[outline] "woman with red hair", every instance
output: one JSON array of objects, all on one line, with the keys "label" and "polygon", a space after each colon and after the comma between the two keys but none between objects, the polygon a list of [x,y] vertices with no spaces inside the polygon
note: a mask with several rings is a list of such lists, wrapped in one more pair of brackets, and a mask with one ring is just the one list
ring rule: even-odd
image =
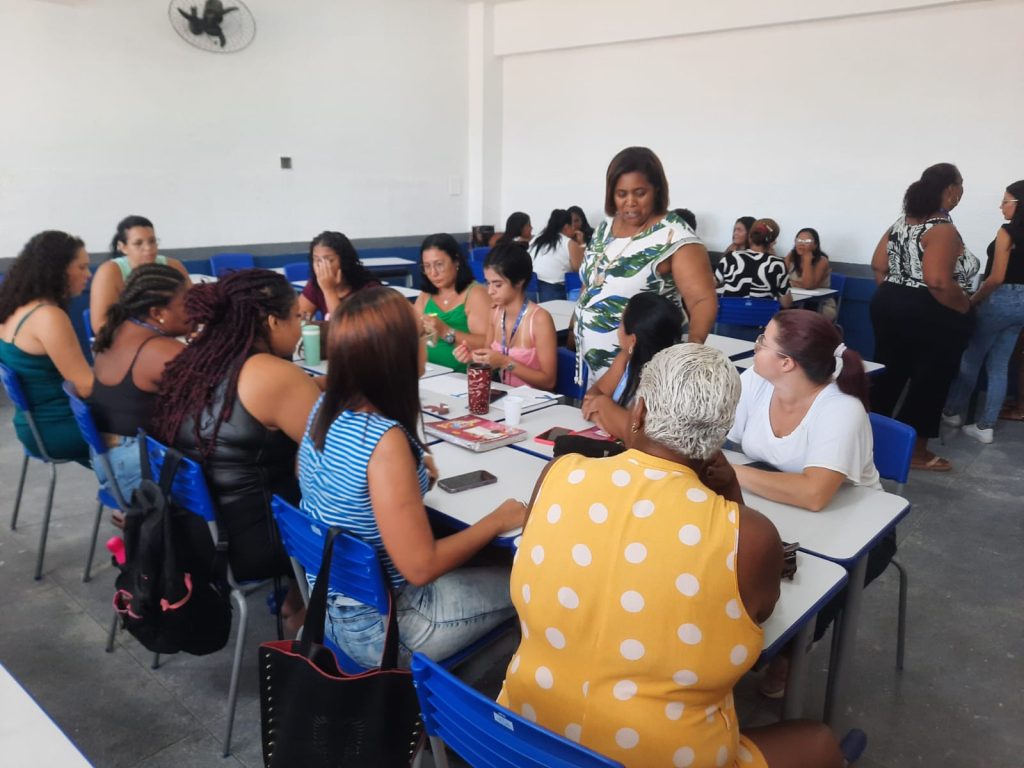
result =
[{"label": "woman with red hair", "polygon": [[[798,309],[779,311],[756,342],[754,365],[741,376],[742,391],[733,426],[728,436],[748,457],[771,465],[779,472],[740,465],[734,468],[741,487],[765,498],[817,512],[825,508],[844,483],[881,489],[873,457],[873,436],[867,409],[868,381],[860,354],[846,347],[837,328],[822,314]],[[889,532],[869,554],[865,584],[885,570],[896,551],[895,532]],[[788,655],[779,655],[771,664],[760,691],[772,699],[784,695],[788,669]],[[820,611],[814,638],[821,638],[842,602],[838,596]]]}]

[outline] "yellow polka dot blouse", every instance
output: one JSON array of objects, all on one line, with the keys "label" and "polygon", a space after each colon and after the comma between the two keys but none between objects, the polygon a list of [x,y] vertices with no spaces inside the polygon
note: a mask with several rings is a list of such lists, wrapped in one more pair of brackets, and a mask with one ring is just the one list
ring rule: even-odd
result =
[{"label": "yellow polka dot blouse", "polygon": [[510,663],[498,702],[523,716],[628,766],[766,766],[756,747],[740,735],[732,698],[732,686],[754,664],[762,648],[763,631],[747,614],[740,598],[735,566],[739,530],[737,505],[709,491],[690,468],[632,450],[603,460],[567,455],[552,465],[534,504],[511,574],[512,597],[522,623],[522,642]]}]

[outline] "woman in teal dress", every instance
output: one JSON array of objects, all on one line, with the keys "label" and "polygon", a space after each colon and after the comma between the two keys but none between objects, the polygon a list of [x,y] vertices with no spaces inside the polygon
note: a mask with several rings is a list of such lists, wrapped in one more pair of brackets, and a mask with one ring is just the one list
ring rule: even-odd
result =
[{"label": "woman in teal dress", "polygon": [[454,349],[463,343],[471,350],[485,346],[491,302],[484,287],[477,285],[465,256],[452,236],[448,234],[436,234],[427,237],[421,247],[420,262],[422,291],[415,303],[415,308],[421,319],[422,328],[427,338],[427,353],[429,362],[464,372],[467,365],[455,358]]},{"label": "woman in teal dress", "polygon": [[[45,231],[32,238],[22,250],[0,286],[0,361],[16,373],[31,407],[42,439],[51,458],[74,460],[89,467],[89,452],[71,413],[69,401],[62,389],[63,380],[72,381],[82,398],[90,395],[93,384],[93,373],[83,354],[66,309],[68,302],[83,292],[90,279],[89,258],[81,239],[59,231]],[[37,445],[24,414],[17,408],[13,419],[17,436],[30,453],[38,455]]]}]

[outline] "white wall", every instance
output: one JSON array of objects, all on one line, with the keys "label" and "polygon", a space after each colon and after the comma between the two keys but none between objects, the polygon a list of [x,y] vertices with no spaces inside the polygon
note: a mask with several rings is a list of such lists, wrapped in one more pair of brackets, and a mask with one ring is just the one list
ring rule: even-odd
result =
[{"label": "white wall", "polygon": [[[449,178],[465,179],[467,171],[467,4],[453,0],[381,0],[367,3],[354,0],[245,0],[257,19],[257,38],[247,50],[230,56],[200,52],[180,40],[167,21],[167,0],[83,0],[59,4],[37,0],[0,0],[0,256],[13,256],[30,235],[44,228],[61,228],[83,235],[91,252],[104,251],[119,218],[136,212],[154,219],[163,247],[305,240],[325,228],[338,228],[355,237],[397,235],[466,228],[466,194],[449,195]],[[293,156],[294,170],[279,170],[281,155]]]},{"label": "white wall", "polygon": [[[783,227],[782,242],[789,247],[799,226],[817,226],[826,250],[839,261],[866,262],[882,232],[898,214],[904,189],[931,162],[957,162],[964,176],[966,193],[954,216],[970,247],[981,254],[1001,221],[996,208],[1005,185],[1024,176],[1024,101],[1022,95],[1024,4],[1016,0],[995,0],[871,15],[513,55],[504,57],[501,209],[530,211],[536,227],[552,208],[578,203],[595,214],[602,208],[604,171],[613,154],[626,145],[648,145],[660,155],[670,179],[672,205],[689,207],[698,215],[700,232],[714,249],[727,244],[735,217],[746,214],[776,218]],[[540,3],[529,0],[495,8],[496,18],[535,6],[535,26],[546,24]],[[638,0],[622,13],[644,14],[650,4]],[[656,17],[646,14],[651,29],[661,29]]]}]

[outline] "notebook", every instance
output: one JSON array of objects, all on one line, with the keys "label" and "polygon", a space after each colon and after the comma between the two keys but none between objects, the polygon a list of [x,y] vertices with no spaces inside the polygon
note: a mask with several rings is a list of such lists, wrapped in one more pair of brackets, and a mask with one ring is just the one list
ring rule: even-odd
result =
[{"label": "notebook", "polygon": [[522,441],[527,438],[527,432],[522,429],[511,427],[476,416],[426,423],[424,429],[427,435],[436,437],[472,451],[481,452]]}]

